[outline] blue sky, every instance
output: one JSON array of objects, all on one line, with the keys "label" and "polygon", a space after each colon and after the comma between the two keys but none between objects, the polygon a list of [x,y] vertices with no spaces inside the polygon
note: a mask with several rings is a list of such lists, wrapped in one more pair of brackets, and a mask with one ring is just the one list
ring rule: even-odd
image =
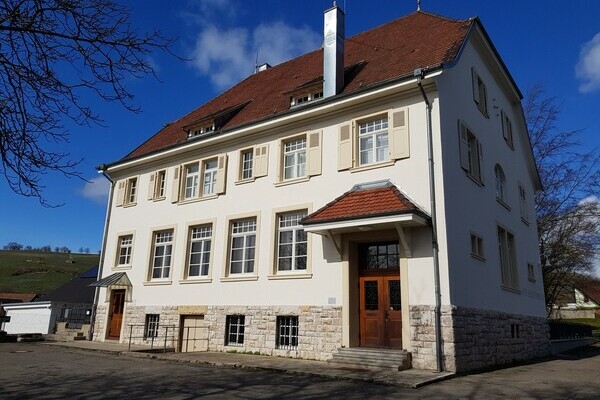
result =
[{"label": "blue sky", "polygon": [[[94,170],[98,165],[120,159],[167,123],[199,106],[253,71],[257,52],[260,63],[267,62],[273,65],[319,47],[321,43],[323,11],[331,6],[331,0],[276,1],[272,0],[207,0],[167,2],[127,1],[132,8],[133,25],[139,30],[157,30],[179,39],[172,50],[191,61],[182,62],[159,52],[150,56],[161,82],[148,78],[127,81],[143,111],[137,115],[127,112],[116,104],[106,104],[90,97],[89,103],[104,120],[104,127],[70,127],[71,141],[63,147],[75,158],[84,158],[78,169],[91,183],[49,174],[44,179],[46,197],[50,203],[66,203],[61,208],[42,207],[36,199],[20,197],[10,191],[4,180],[0,185],[0,247],[11,241],[33,246],[66,246],[75,251],[88,247],[94,252],[100,250],[106,207],[107,182]],[[494,1],[422,0],[424,10],[459,19],[479,16],[500,54],[523,93],[535,82],[543,82],[548,95],[557,96],[562,110],[558,128],[583,130],[582,138],[585,148],[600,147],[600,1]],[[337,3],[346,10],[346,36],[350,36],[407,14],[416,10],[416,0],[341,0]]]}]

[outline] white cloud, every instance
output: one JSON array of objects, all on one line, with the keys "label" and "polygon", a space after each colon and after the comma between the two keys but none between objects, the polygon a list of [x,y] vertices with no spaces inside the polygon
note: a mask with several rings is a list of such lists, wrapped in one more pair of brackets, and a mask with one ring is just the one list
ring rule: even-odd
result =
[{"label": "white cloud", "polygon": [[581,205],[591,203],[599,203],[600,201],[597,196],[593,195],[588,196],[580,200],[578,204]]},{"label": "white cloud", "polygon": [[92,178],[89,182],[86,182],[84,186],[81,190],[81,195],[84,197],[101,204],[106,204],[110,187],[109,182],[106,178],[102,177]]},{"label": "white cloud", "polygon": [[596,90],[600,90],[600,33],[598,33],[588,42],[584,44],[580,53],[580,57],[575,69],[577,78],[583,81],[579,87],[579,91],[583,93],[588,93]]}]

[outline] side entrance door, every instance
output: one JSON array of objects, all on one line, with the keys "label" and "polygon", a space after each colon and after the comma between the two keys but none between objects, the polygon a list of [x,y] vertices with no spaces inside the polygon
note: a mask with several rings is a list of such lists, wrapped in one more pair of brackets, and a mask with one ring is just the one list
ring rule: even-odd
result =
[{"label": "side entrance door", "polygon": [[109,313],[109,320],[108,324],[109,328],[107,337],[110,339],[119,339],[120,337],[123,315],[124,304],[125,298],[125,289],[120,289],[118,290],[113,290],[111,293],[111,297]]}]

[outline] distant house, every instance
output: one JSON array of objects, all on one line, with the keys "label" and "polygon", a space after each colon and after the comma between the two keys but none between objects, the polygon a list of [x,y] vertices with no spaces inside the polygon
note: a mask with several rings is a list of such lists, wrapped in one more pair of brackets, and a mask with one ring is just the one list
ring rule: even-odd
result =
[{"label": "distant house", "polygon": [[34,293],[18,293],[4,292],[0,292],[0,305],[6,304],[17,303],[31,302],[38,298],[39,295]]},{"label": "distant house", "polygon": [[97,280],[98,266],[92,268],[49,293],[41,296],[34,301],[23,302],[3,305],[7,316],[11,317],[10,322],[6,323],[3,328],[8,334],[33,333],[51,334],[56,333],[61,334],[67,332],[71,335],[87,336],[94,297],[95,288],[88,286]]},{"label": "distant house", "polygon": [[557,298],[557,304],[554,305],[552,315],[553,318],[563,319],[578,318],[595,318],[598,314],[600,317],[600,279],[584,276],[575,277],[573,284],[565,287]]}]

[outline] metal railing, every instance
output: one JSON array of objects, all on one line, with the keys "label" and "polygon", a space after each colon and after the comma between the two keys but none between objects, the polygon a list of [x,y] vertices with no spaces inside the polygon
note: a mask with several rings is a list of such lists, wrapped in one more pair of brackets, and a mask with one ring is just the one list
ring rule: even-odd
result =
[{"label": "metal railing", "polygon": [[131,350],[132,345],[139,344],[140,341],[144,345],[150,345],[150,350],[158,349],[162,347],[163,352],[167,352],[168,349],[174,348],[177,341],[176,338],[176,327],[173,325],[162,325],[158,324],[150,327],[146,324],[129,324],[128,327],[129,328],[128,349]]},{"label": "metal railing", "polygon": [[550,332],[550,340],[565,339],[577,339],[588,338],[592,337],[592,327],[588,325],[562,321],[563,320],[549,320]]},{"label": "metal railing", "polygon": [[188,327],[182,327],[181,338],[181,348],[179,349],[181,352],[208,351],[209,326],[198,326]]},{"label": "metal railing", "polygon": [[89,324],[91,315],[92,305],[90,304],[85,304],[81,305],[64,305],[61,309],[60,315],[55,322],[66,322],[68,328],[81,328],[83,324]]}]

